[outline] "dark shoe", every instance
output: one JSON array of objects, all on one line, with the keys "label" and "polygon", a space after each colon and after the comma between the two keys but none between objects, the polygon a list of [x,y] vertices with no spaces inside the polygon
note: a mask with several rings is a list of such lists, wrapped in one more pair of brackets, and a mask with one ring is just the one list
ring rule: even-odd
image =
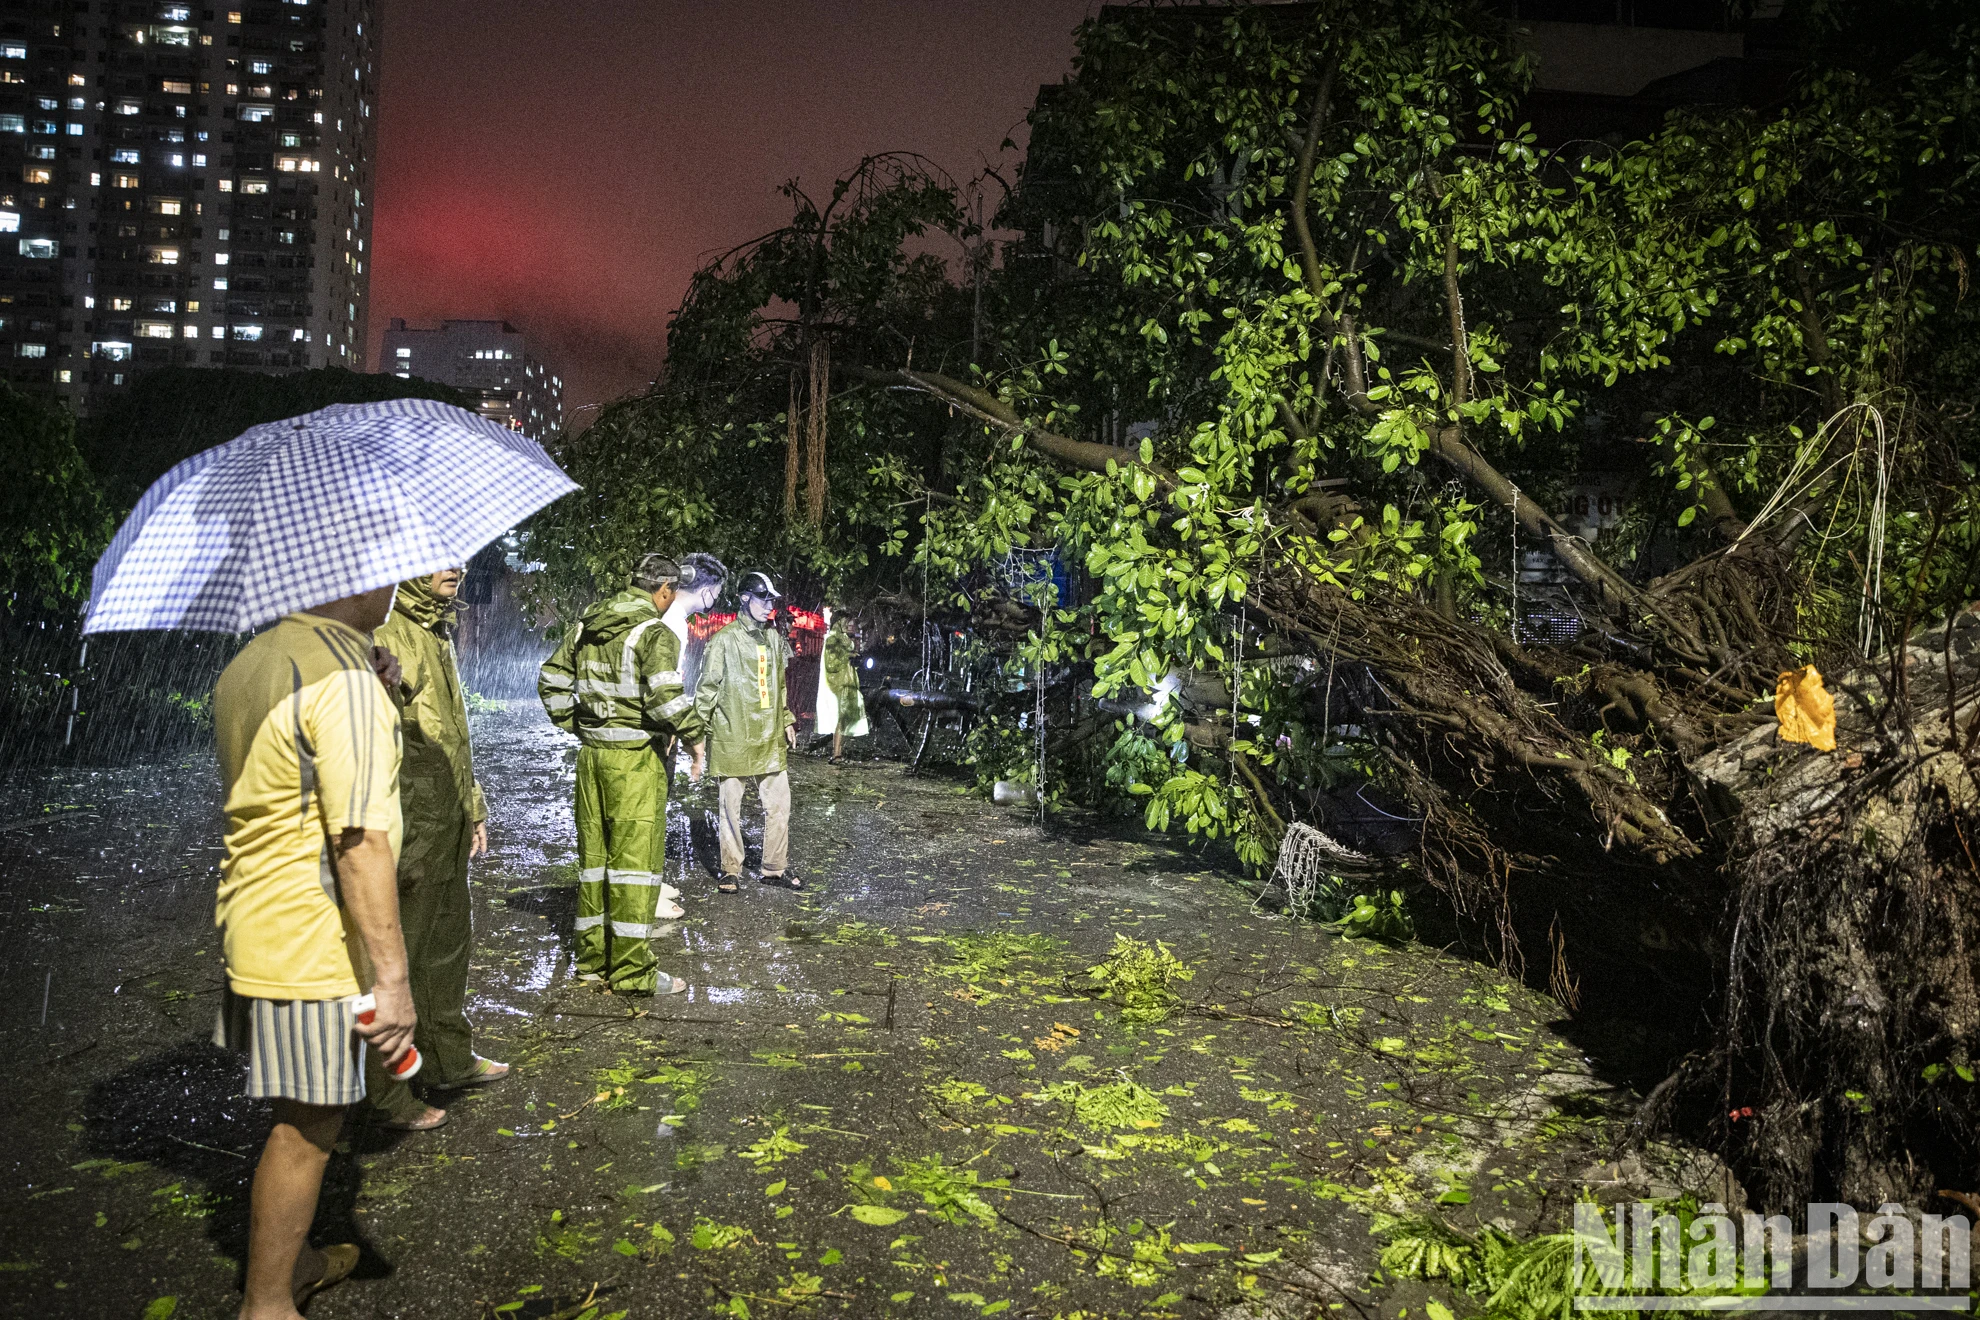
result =
[{"label": "dark shoe", "polygon": [[788,872],[773,874],[766,873],[762,875],[760,883],[765,886],[800,891],[806,888],[803,879],[794,873]]},{"label": "dark shoe", "polygon": [[717,887],[718,892],[726,894],[734,894],[739,892],[740,875],[723,875],[720,880]]}]

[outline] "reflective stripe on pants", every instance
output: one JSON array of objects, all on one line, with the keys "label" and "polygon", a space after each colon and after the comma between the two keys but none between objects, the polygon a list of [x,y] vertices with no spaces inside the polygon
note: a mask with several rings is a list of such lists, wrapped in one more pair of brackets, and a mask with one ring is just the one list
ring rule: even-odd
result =
[{"label": "reflective stripe on pants", "polygon": [[663,757],[649,745],[634,748],[580,747],[577,764],[576,809],[580,873],[576,922],[578,972],[606,977],[616,989],[649,990],[656,988],[658,972],[649,939],[662,891],[668,781]]}]

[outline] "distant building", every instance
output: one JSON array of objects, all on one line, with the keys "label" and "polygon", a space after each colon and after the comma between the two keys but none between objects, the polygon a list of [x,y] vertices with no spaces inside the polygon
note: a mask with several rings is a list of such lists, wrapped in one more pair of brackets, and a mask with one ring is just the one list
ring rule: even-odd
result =
[{"label": "distant building", "polygon": [[232,8],[165,2],[93,5],[84,0],[12,0],[0,8],[0,375],[21,387],[54,393],[82,409],[149,366],[223,366],[281,370],[364,366],[378,36],[372,0],[234,0]]},{"label": "distant building", "polygon": [[403,318],[393,318],[383,337],[381,369],[404,378],[415,376],[459,388],[476,396],[481,414],[540,440],[560,430],[563,424],[563,387],[559,374],[527,350],[523,333],[506,322],[493,320],[446,320],[436,329],[410,328]]}]

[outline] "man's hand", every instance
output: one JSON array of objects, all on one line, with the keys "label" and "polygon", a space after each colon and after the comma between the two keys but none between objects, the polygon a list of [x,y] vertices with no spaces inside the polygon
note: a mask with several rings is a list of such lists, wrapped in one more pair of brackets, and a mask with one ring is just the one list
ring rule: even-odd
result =
[{"label": "man's hand", "polygon": [[693,756],[689,776],[691,785],[698,785],[705,773],[706,763],[706,741],[693,744],[692,750]]},{"label": "man's hand", "polygon": [[485,821],[474,822],[472,839],[470,849],[470,858],[485,854],[488,850],[487,827]]},{"label": "man's hand", "polygon": [[395,691],[401,683],[403,675],[401,665],[395,654],[383,647],[373,646],[371,660],[374,671],[389,691]]},{"label": "man's hand", "polygon": [[416,1017],[410,998],[408,965],[399,918],[396,857],[388,834],[381,830],[344,829],[337,841],[332,856],[342,902],[348,912],[372,972],[376,1011],[373,1023],[357,1028],[390,1064],[401,1058],[410,1044]]},{"label": "man's hand", "polygon": [[417,1020],[408,983],[403,976],[391,981],[381,978],[371,987],[376,1005],[373,1021],[368,1024],[359,1023],[355,1029],[380,1055],[388,1067],[400,1061],[412,1045]]},{"label": "man's hand", "polygon": [[797,729],[795,724],[785,726],[785,732],[788,746],[794,750],[798,744],[798,738]]}]

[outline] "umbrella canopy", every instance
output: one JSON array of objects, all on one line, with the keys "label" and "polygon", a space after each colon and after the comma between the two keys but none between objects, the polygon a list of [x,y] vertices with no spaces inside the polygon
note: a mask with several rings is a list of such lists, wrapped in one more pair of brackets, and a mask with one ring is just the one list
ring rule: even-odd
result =
[{"label": "umbrella canopy", "polygon": [[165,628],[244,633],[296,610],[460,564],[527,515],[577,487],[535,441],[469,411],[427,399],[336,406],[257,427],[179,464],[148,489],[95,567],[84,633]]}]

